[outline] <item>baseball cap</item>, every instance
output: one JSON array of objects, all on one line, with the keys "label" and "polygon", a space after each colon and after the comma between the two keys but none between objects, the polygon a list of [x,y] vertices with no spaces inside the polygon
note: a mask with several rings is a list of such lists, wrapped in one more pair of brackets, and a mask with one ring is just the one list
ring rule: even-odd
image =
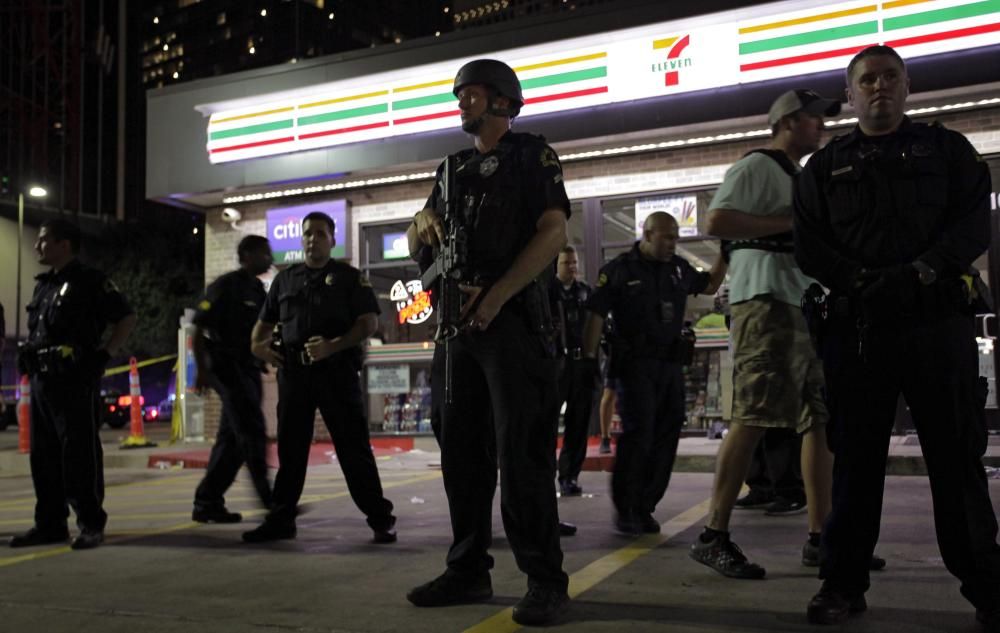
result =
[{"label": "baseball cap", "polygon": [[827,117],[837,115],[841,110],[841,102],[831,99],[825,99],[815,92],[810,90],[791,90],[779,96],[773,103],[769,111],[768,118],[769,125],[773,126],[784,117],[800,111],[815,115]]}]

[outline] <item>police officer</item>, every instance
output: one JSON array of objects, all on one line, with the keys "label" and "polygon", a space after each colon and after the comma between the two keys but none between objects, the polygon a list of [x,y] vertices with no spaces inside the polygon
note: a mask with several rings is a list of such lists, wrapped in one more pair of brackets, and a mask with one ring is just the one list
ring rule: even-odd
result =
[{"label": "police officer", "polygon": [[233,482],[242,464],[246,463],[254,487],[263,507],[270,508],[271,488],[267,477],[265,420],[261,410],[262,393],[261,372],[262,362],[254,358],[250,350],[251,333],[265,300],[266,294],[263,284],[257,277],[267,271],[272,263],[272,253],[266,237],[248,234],[237,246],[240,268],[221,276],[209,285],[194,317],[193,351],[197,367],[196,388],[201,392],[210,387],[216,390],[222,402],[222,411],[218,430],[204,478],[196,489],[192,519],[197,522],[234,523],[242,519],[241,514],[226,510],[224,495]]},{"label": "police officer", "polygon": [[[97,418],[99,381],[108,360],[122,345],[134,327],[137,318],[115,285],[101,272],[83,265],[77,258],[81,240],[80,229],[66,220],[56,219],[42,223],[35,246],[39,264],[51,266],[51,271],[38,275],[32,301],[27,305],[29,336],[19,355],[20,370],[30,376],[32,393],[30,466],[36,495],[34,526],[9,542],[14,548],[66,541],[68,505],[74,509],[80,532],[70,545],[74,549],[96,548],[103,540],[107,515],[102,507],[104,494],[103,455],[98,430],[100,423]],[[109,324],[112,330],[105,344],[100,341]]]},{"label": "police officer", "polygon": [[[330,434],[352,499],[366,517],[377,544],[397,541],[392,503],[385,499],[370,442],[359,377],[362,355],[360,344],[377,329],[378,304],[370,284],[354,267],[331,259],[330,252],[334,245],[334,221],[324,213],[312,212],[303,217],[301,236],[306,263],[292,265],[275,276],[252,334],[252,351],[256,357],[278,366],[278,447],[279,469],[275,479],[272,509],[260,526],[242,535],[247,543],[295,538],[297,505],[303,489],[313,435],[315,412],[318,407]],[[274,337],[275,324],[280,324],[280,345]]]},{"label": "police officer", "polygon": [[675,254],[678,237],[678,225],[672,215],[657,211],[645,219],[642,237],[629,252],[619,255],[601,269],[596,288],[586,307],[589,313],[584,332],[584,350],[588,358],[595,359],[605,318],[611,311],[615,321],[615,330],[611,340],[612,373],[618,380],[622,434],[619,439],[612,482],[612,494],[616,512],[615,527],[621,534],[659,533],[660,525],[653,517],[655,507],[667,489],[685,415],[684,385],[681,363],[694,348],[686,348],[681,335],[688,294],[714,293],[725,277],[725,263],[720,255],[710,272],[698,272],[685,260]]},{"label": "police officer", "polygon": [[558,461],[558,478],[561,494],[565,496],[579,496],[582,492],[578,479],[586,454],[589,424],[592,411],[596,377],[598,369],[594,360],[583,357],[582,338],[585,315],[584,305],[589,297],[591,290],[587,284],[576,279],[578,262],[576,249],[568,244],[558,256],[556,277],[549,285],[549,298],[552,314],[556,324],[558,343],[557,348],[563,358],[559,386],[560,390],[559,405],[565,403],[563,442]]},{"label": "police officer", "polygon": [[858,116],[858,126],[813,155],[800,177],[795,194],[795,255],[802,269],[831,290],[820,335],[828,391],[830,444],[835,456],[832,512],[823,529],[821,548],[821,591],[808,603],[807,618],[814,623],[837,623],[866,608],[865,593],[869,587],[868,563],[878,538],[888,444],[898,395],[903,393],[913,415],[930,480],[937,536],[944,564],[961,582],[961,592],[974,606],[986,631],[1000,632],[1000,547],[997,543],[997,524],[981,459],[986,448],[985,391],[980,389],[972,301],[983,288],[969,266],[988,247],[990,178],[986,164],[963,136],[936,124],[915,123],[903,114],[910,81],[903,61],[891,47],[873,45],[857,54],[847,67],[847,95]]},{"label": "police officer", "polygon": [[[442,468],[454,539],[447,558],[447,570],[441,576],[412,590],[407,597],[416,606],[431,607],[487,600],[492,596],[490,555],[492,504],[499,462],[502,513],[505,530],[519,567],[528,577],[528,593],[514,606],[513,619],[520,624],[544,624],[566,609],[568,578],[563,570],[554,484],[555,468],[557,369],[546,291],[554,260],[566,242],[566,221],[570,211],[557,154],[539,137],[510,131],[510,124],[524,103],[520,83],[510,66],[495,60],[476,60],[461,67],[454,82],[463,130],[472,135],[475,147],[456,153],[459,210],[469,230],[469,271],[463,330],[449,343],[454,370],[453,403],[439,403]],[[440,177],[424,209],[417,213],[408,232],[410,252],[419,260],[442,242],[443,218]],[[443,379],[442,361],[436,364],[435,385]]]}]

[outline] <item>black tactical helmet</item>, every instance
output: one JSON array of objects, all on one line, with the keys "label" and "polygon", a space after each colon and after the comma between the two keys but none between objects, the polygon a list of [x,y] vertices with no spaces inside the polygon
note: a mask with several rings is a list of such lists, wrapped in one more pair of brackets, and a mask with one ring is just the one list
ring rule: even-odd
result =
[{"label": "black tactical helmet", "polygon": [[507,97],[516,103],[513,115],[523,106],[524,102],[520,82],[512,68],[500,61],[491,59],[478,59],[467,63],[459,69],[454,82],[453,93],[457,96],[462,87],[469,84],[482,84],[494,88],[499,95]]}]

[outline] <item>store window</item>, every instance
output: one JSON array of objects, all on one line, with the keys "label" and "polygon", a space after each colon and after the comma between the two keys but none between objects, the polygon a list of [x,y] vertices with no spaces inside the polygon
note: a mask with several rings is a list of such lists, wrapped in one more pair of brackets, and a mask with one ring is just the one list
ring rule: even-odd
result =
[{"label": "store window", "polygon": [[380,326],[376,336],[384,344],[425,342],[432,338],[434,321],[427,299],[420,284],[420,271],[409,256],[405,233],[409,223],[396,222],[385,224],[362,226],[362,250],[361,267],[371,283],[381,310],[379,318]]}]

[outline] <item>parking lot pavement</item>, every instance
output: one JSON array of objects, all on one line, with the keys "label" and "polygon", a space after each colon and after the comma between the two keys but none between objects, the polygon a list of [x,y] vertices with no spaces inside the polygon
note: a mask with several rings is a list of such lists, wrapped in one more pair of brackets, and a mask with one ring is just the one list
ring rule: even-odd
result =
[{"label": "parking lot pavement", "polygon": [[[261,520],[248,480],[238,480],[226,501],[246,516],[243,525],[197,525],[190,521],[191,497],[201,470],[110,470],[106,505],[110,516],[107,545],[91,551],[73,552],[66,546],[0,550],[0,631],[15,633],[144,632],[377,632],[515,631],[509,609],[525,590],[525,578],[516,568],[502,532],[498,508],[495,517],[493,601],[483,604],[430,610],[413,608],[405,599],[406,590],[441,573],[450,536],[447,508],[434,453],[415,452],[379,459],[386,495],[397,506],[399,542],[391,545],[370,544],[371,533],[351,501],[337,465],[314,467],[309,472],[297,539],[268,545],[243,545],[239,534]],[[799,565],[799,552],[806,535],[804,515],[777,518],[750,511],[736,513],[733,539],[768,570],[767,581],[728,580],[688,559],[687,551],[704,519],[712,475],[678,472],[656,516],[664,524],[664,533],[629,540],[612,534],[606,473],[583,473],[584,496],[559,500],[561,518],[579,524],[579,535],[562,540],[574,601],[565,621],[555,628],[564,631],[712,632],[817,631],[805,622],[804,605],[819,586],[813,571]],[[978,632],[971,610],[940,562],[930,518],[929,488],[922,477],[889,477],[880,554],[889,559],[889,569],[874,575],[868,612],[839,630],[865,632]],[[0,542],[31,525],[33,499],[28,476],[0,476]],[[1000,481],[992,481],[993,500],[1000,500]]]}]

